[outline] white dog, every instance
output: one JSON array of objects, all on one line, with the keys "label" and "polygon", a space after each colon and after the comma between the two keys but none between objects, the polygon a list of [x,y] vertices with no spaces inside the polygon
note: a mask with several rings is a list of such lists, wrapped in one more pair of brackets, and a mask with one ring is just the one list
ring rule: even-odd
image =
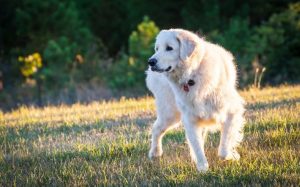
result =
[{"label": "white dog", "polygon": [[162,138],[165,133],[181,121],[183,122],[184,127],[190,150],[191,157],[196,163],[198,171],[207,171],[209,166],[204,151],[204,142],[206,133],[208,129],[219,126],[221,130],[221,135],[218,155],[222,158],[227,160],[231,159],[238,160],[240,156],[235,149],[242,140],[243,136],[242,132],[244,120],[243,116],[244,110],[244,102],[236,90],[236,69],[233,61],[234,59],[231,53],[219,46],[208,42],[194,34],[188,31],[180,29],[171,29],[169,30],[163,30],[157,35],[155,46],[155,54],[148,60],[149,66],[146,80],[147,86],[154,95],[157,109],[157,118],[153,126],[151,148],[149,154],[150,158],[162,156]]}]

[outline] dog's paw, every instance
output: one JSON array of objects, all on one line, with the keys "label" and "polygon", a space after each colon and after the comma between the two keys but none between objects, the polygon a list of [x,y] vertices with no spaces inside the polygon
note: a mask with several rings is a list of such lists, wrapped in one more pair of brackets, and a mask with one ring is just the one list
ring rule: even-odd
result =
[{"label": "dog's paw", "polygon": [[204,173],[208,171],[209,167],[208,163],[207,162],[205,163],[197,163],[197,170],[200,172]]},{"label": "dog's paw", "polygon": [[163,150],[160,148],[161,149],[157,148],[151,148],[149,152],[148,157],[151,159],[159,157],[161,157],[163,153]]},{"label": "dog's paw", "polygon": [[238,160],[240,159],[240,155],[236,150],[230,151],[221,150],[223,151],[219,151],[218,154],[221,159],[226,160]]}]

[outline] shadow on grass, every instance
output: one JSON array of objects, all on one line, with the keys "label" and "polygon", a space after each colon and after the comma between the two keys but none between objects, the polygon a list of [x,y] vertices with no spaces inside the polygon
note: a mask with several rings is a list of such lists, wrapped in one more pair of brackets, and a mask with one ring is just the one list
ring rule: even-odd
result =
[{"label": "shadow on grass", "polygon": [[257,109],[265,109],[278,108],[284,106],[295,106],[296,104],[296,103],[300,102],[300,98],[295,98],[293,99],[284,99],[279,101],[269,102],[257,102],[253,104],[248,104],[246,107],[246,109],[254,110]]},{"label": "shadow on grass", "polygon": [[277,130],[283,130],[287,133],[289,133],[294,130],[297,129],[299,129],[300,131],[300,123],[294,122],[286,123],[288,122],[282,121],[269,121],[267,122],[262,122],[252,123],[246,126],[245,125],[244,132],[247,134],[257,133],[262,133],[266,131]]},{"label": "shadow on grass", "polygon": [[298,183],[296,179],[288,180],[286,178],[273,174],[271,174],[264,176],[258,173],[252,172],[254,173],[245,172],[241,171],[237,174],[233,173],[221,174],[210,172],[207,173],[200,176],[193,180],[188,180],[181,183],[174,184],[174,185],[183,186],[187,186],[185,185],[192,186],[271,186],[275,185],[284,186],[290,186]]},{"label": "shadow on grass", "polygon": [[153,116],[148,116],[132,118],[129,118],[128,115],[123,115],[122,117],[117,119],[111,119],[113,118],[102,120],[98,122],[86,124],[87,123],[77,124],[69,124],[65,123],[57,124],[53,127],[50,126],[46,123],[45,125],[44,123],[36,124],[33,126],[29,124],[23,126],[5,127],[0,127],[2,132],[5,132],[4,136],[0,137],[0,144],[7,143],[17,143],[21,140],[30,141],[34,141],[41,137],[54,137],[62,135],[69,135],[71,134],[75,136],[83,133],[87,133],[91,131],[97,131],[97,133],[104,133],[108,131],[112,131],[113,133],[114,128],[119,128],[122,126],[133,126],[141,130],[145,130],[148,126],[154,120]]},{"label": "shadow on grass", "polygon": [[[133,146],[123,146],[125,145],[107,147],[106,152],[101,148],[85,149],[78,151],[71,151],[52,153],[43,152],[26,156],[7,156],[0,160],[0,175],[1,177],[0,186],[13,186],[15,183],[21,186],[28,185],[30,186],[35,185],[51,185],[55,184],[59,186],[67,184],[76,184],[78,181],[68,180],[76,177],[80,181],[82,179],[77,177],[78,176],[88,174],[86,184],[98,184],[91,179],[97,177],[101,180],[108,176],[102,176],[101,166],[105,167],[107,171],[104,174],[115,166],[110,166],[110,163],[124,164],[124,162],[129,162],[132,160],[139,160],[137,159],[146,156],[147,145],[140,144]],[[91,169],[96,172],[90,173]],[[101,170],[99,172],[95,169]],[[88,177],[94,175],[92,178]],[[111,175],[108,172],[107,175]],[[118,177],[118,174],[114,174]]]}]

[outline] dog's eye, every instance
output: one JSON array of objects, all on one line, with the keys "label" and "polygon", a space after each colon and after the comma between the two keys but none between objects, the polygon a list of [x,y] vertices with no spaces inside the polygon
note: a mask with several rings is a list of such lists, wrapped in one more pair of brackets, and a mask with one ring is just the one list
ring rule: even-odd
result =
[{"label": "dog's eye", "polygon": [[167,46],[166,49],[166,51],[170,51],[174,49],[170,46]]},{"label": "dog's eye", "polygon": [[157,48],[156,46],[155,51],[158,51],[158,47]]}]

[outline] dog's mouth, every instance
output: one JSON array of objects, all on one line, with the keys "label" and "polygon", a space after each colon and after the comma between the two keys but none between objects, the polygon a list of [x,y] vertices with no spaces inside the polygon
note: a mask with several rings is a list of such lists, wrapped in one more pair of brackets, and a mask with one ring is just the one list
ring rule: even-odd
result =
[{"label": "dog's mouth", "polygon": [[165,69],[161,69],[156,66],[151,66],[151,70],[157,72],[161,73],[164,72],[169,72],[172,68],[170,65],[169,67]]}]

